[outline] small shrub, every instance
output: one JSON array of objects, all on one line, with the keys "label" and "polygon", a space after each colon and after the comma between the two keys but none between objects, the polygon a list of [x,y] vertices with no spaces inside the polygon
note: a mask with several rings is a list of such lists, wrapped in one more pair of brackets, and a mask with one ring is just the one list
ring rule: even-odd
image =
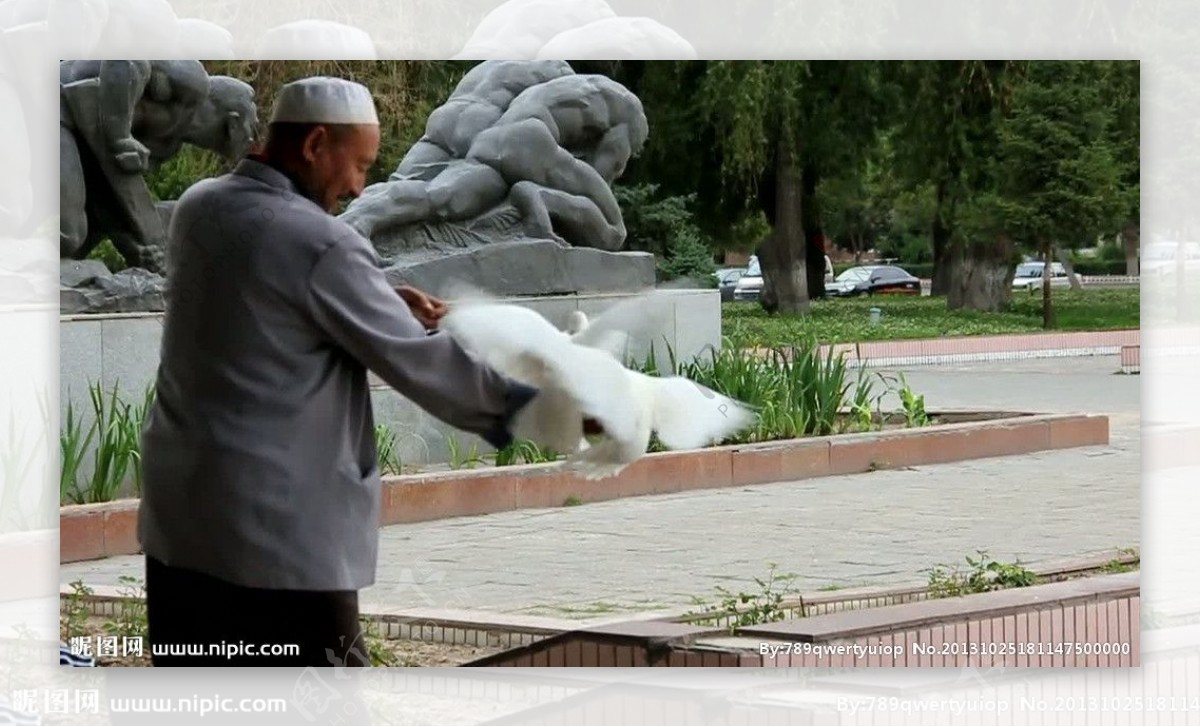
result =
[{"label": "small shrub", "polygon": [[909,428],[927,426],[931,422],[925,410],[923,395],[917,396],[908,384],[903,372],[899,375],[900,385],[898,392],[906,419],[906,424]]},{"label": "small shrub", "polygon": [[144,582],[133,576],[123,575],[118,579],[122,586],[119,590],[119,594],[128,600],[118,605],[116,618],[105,623],[104,628],[105,633],[126,638],[135,637],[144,637],[148,630],[148,619],[145,598]]},{"label": "small shrub", "polygon": [[[758,587],[756,591],[735,593],[719,585],[715,589],[719,597],[717,603],[706,605],[702,599],[695,599],[697,604],[703,606],[700,611],[686,614],[690,617],[701,617],[696,621],[711,623],[726,619],[731,634],[741,627],[785,620],[789,617],[789,609],[783,606],[789,597],[800,597],[794,584],[799,575],[793,573],[776,574],[777,563],[770,563],[768,575],[764,578],[755,577],[754,580]],[[804,606],[801,600],[800,611],[803,616]]]},{"label": "small shrub", "polygon": [[207,150],[186,143],[175,156],[160,165],[146,176],[147,185],[154,198],[161,201],[177,200],[190,186],[203,179],[220,175],[231,168],[232,163]]},{"label": "small shrub", "polygon": [[701,285],[716,287],[712,249],[696,222],[692,207],[695,202],[695,195],[681,196],[659,196],[659,186],[651,184],[617,185],[614,190],[626,229],[626,249],[654,253],[656,260],[658,277],[662,280],[689,278]]},{"label": "small shrub", "polygon": [[109,271],[113,273],[119,272],[127,268],[128,264],[124,257],[115,247],[109,238],[105,238],[87,255],[87,259],[96,260],[103,262]]},{"label": "small shrub", "polygon": [[712,288],[717,287],[718,283],[715,277],[716,267],[713,262],[711,249],[707,246],[696,229],[686,229],[675,232],[668,244],[665,256],[658,258],[658,275],[662,280],[689,279],[702,286]]},{"label": "small shrub", "polygon": [[80,636],[85,635],[87,628],[87,622],[90,615],[87,599],[93,595],[92,589],[86,586],[80,578],[71,583],[71,593],[67,596],[64,604],[60,627],[61,636],[66,640],[73,636]]},{"label": "small shrub", "polygon": [[943,598],[1034,585],[1037,580],[1037,576],[1018,562],[1006,563],[992,559],[983,551],[978,551],[978,557],[974,558],[967,556],[965,560],[968,566],[966,573],[941,563],[926,571],[929,575],[928,586],[930,598]]},{"label": "small shrub", "polygon": [[410,665],[401,662],[387,645],[386,640],[380,630],[379,626],[367,618],[360,617],[363,641],[366,648],[366,655],[372,667],[385,667],[406,666]]}]

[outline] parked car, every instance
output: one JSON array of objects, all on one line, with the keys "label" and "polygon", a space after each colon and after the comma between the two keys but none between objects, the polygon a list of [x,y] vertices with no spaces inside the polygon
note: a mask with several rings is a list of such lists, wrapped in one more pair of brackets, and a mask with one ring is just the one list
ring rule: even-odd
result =
[{"label": "parked car", "polygon": [[835,278],[832,284],[827,285],[827,294],[837,297],[884,294],[921,295],[921,281],[900,267],[888,265],[878,266],[858,266],[847,269]]},{"label": "parked car", "polygon": [[746,272],[746,268],[729,268],[719,270],[715,273],[718,283],[718,288],[720,292],[720,298],[722,302],[733,300],[734,289],[737,282]]},{"label": "parked car", "polygon": [[757,256],[751,256],[745,272],[736,282],[733,293],[733,299],[743,301],[758,300],[763,286],[761,267]]},{"label": "parked car", "polygon": [[[733,300],[758,300],[762,290],[763,282],[761,268],[757,256],[752,256],[750,260],[745,273],[736,283],[733,295]],[[825,256],[825,281],[827,288],[833,281],[833,265],[829,256]]]},{"label": "parked car", "polygon": [[[1023,290],[1032,291],[1041,289],[1043,282],[1044,262],[1038,261],[1019,263],[1015,272],[1012,286],[1013,290]],[[1053,262],[1050,269],[1050,282],[1051,288],[1064,287],[1069,287],[1070,281],[1064,266],[1060,263]]]}]

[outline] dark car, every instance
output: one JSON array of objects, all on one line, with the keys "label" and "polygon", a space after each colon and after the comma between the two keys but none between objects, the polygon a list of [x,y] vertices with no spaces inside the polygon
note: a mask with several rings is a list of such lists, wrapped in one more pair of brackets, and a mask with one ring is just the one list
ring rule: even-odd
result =
[{"label": "dark car", "polygon": [[827,294],[842,297],[884,294],[921,295],[921,285],[920,280],[901,268],[895,266],[884,265],[880,266],[865,266],[850,268],[837,277],[833,285],[827,288]]}]

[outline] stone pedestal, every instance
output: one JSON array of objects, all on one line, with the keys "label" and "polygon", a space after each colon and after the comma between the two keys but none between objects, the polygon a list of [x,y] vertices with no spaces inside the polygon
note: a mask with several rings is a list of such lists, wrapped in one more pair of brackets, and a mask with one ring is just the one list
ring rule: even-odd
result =
[{"label": "stone pedestal", "polygon": [[655,285],[655,262],[652,253],[634,252],[608,252],[590,248],[564,247],[553,242],[541,240],[497,243],[453,253],[440,253],[427,259],[412,255],[399,259],[386,269],[388,278],[394,285],[407,284],[440,296],[448,295],[454,282],[477,285],[476,281],[487,281],[477,286],[496,296],[529,296],[637,293]]}]

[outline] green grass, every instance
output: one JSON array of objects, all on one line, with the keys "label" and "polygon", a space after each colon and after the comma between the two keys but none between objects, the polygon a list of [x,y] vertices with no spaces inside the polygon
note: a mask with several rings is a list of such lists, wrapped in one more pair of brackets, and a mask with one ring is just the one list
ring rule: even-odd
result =
[{"label": "green grass", "polygon": [[[738,346],[786,346],[812,336],[823,343],[838,343],[1038,332],[1042,331],[1041,296],[1015,292],[1009,310],[997,313],[948,310],[943,297],[891,297],[817,300],[813,302],[809,316],[770,316],[757,303],[735,302],[723,304],[723,326],[726,335]],[[1054,290],[1053,297],[1057,331],[1134,329],[1140,327],[1140,294],[1138,288],[1096,288],[1082,291]],[[881,323],[873,327],[869,321],[869,309],[878,306],[882,312]]]}]

